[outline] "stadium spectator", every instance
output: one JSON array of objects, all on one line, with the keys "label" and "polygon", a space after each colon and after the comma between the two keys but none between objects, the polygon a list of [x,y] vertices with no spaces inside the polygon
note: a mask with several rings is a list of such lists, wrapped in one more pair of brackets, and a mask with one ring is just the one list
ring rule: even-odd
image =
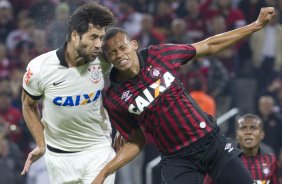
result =
[{"label": "stadium spectator", "polygon": [[186,0],[186,2],[185,6],[187,11],[187,15],[184,18],[186,22],[187,26],[186,35],[187,33],[188,37],[192,39],[192,43],[197,42],[204,39],[208,37],[208,22],[211,17],[207,17],[208,14],[200,9],[201,5],[200,1],[196,0]]},{"label": "stadium spectator", "polygon": [[264,1],[258,0],[241,0],[238,5],[238,8],[243,12],[244,16],[246,19],[246,21],[248,24],[256,20],[256,16],[259,12],[261,8],[265,6],[265,5]]},{"label": "stadium spectator", "polygon": [[22,166],[22,157],[21,152],[18,147],[15,143],[10,141],[7,137],[9,127],[0,123],[0,179],[0,184],[17,184],[24,183],[24,178],[20,177],[20,170]]},{"label": "stadium spectator", "polygon": [[165,35],[164,35],[152,26],[154,24],[152,15],[148,14],[144,14],[142,15],[141,26],[141,30],[137,34],[133,36],[133,39],[138,41],[139,46],[140,44],[140,49],[141,49],[153,44],[158,44],[164,42],[165,39]]},{"label": "stadium spectator", "polygon": [[190,43],[192,42],[190,37],[186,34],[187,29],[187,25],[184,19],[180,18],[175,18],[171,23],[170,33],[171,33],[168,38],[167,37],[166,43],[173,43],[177,44],[186,43]]},{"label": "stadium spectator", "polygon": [[246,25],[246,20],[242,11],[239,9],[235,7],[232,7],[232,0],[218,0],[217,3],[217,13],[225,18],[226,26],[226,31],[241,27]]},{"label": "stadium spectator", "polygon": [[13,12],[11,4],[10,5],[9,1],[2,0],[1,2],[0,0],[0,43],[5,43],[6,41],[6,39],[9,33],[16,28],[14,20]]},{"label": "stadium spectator", "polygon": [[197,79],[190,79],[191,90],[190,94],[192,98],[193,98],[203,111],[215,117],[216,115],[216,106],[215,99],[211,96],[207,94],[204,90],[202,86],[202,81],[201,81]]},{"label": "stadium spectator", "polygon": [[5,45],[1,43],[0,44],[0,78],[8,77],[9,76],[11,71],[13,67],[13,63],[11,61],[8,57],[7,48],[6,50],[6,45]]},{"label": "stadium spectator", "polygon": [[263,121],[258,116],[251,114],[246,114],[238,119],[236,125],[236,137],[238,141],[239,145],[243,152],[241,159],[243,160],[244,164],[250,172],[253,178],[257,183],[262,182],[260,183],[265,183],[278,184],[277,166],[278,166],[277,160],[275,154],[268,151],[261,143],[265,136],[264,127]]},{"label": "stadium spectator", "polygon": [[[278,164],[276,157],[272,150],[269,146],[262,143],[262,141],[265,136],[263,121],[257,116],[253,114],[245,114],[238,119],[236,123],[236,138],[238,142],[238,147],[242,149],[242,155],[239,157],[242,159],[245,166],[251,174],[256,183],[269,184],[278,184],[278,172],[277,168]],[[214,183],[210,177],[206,175],[205,179],[204,184],[210,184]]]},{"label": "stadium spectator", "polygon": [[129,0],[120,0],[120,1],[118,4],[119,10],[121,14],[119,15],[118,20],[118,25],[123,28],[127,30],[130,34],[131,38],[132,37],[140,32],[141,28],[142,14],[136,11],[133,6],[133,2]]},{"label": "stadium spectator", "polygon": [[282,52],[281,54],[282,46],[282,26],[279,22],[279,11],[277,13],[266,27],[266,28],[257,32],[250,37],[250,43],[252,55],[251,61],[253,66],[256,70],[256,77],[258,85],[258,92],[264,91],[272,82],[275,79],[281,75],[282,67]]},{"label": "stadium spectator", "polygon": [[277,157],[278,157],[280,150],[282,147],[282,141],[281,143],[282,137],[281,131],[282,129],[282,117],[280,113],[275,112],[275,108],[274,110],[275,104],[274,100],[271,96],[265,95],[267,96],[261,96],[258,100],[258,114],[262,120],[264,125],[265,137],[263,141],[265,143],[271,146],[274,150]]},{"label": "stadium spectator", "polygon": [[20,144],[20,141],[22,141],[21,132],[21,123],[22,119],[21,112],[16,108],[12,106],[12,90],[10,82],[11,81],[7,78],[1,78],[0,81],[0,124],[4,125],[9,127],[9,131],[7,133],[8,138],[15,143]]},{"label": "stadium spectator", "polygon": [[35,27],[39,29],[45,29],[48,25],[51,19],[52,20],[54,16],[54,14],[55,6],[53,2],[49,0],[33,0],[31,6],[30,4],[29,13],[29,17],[33,19],[35,22]]},{"label": "stadium spectator", "polygon": [[27,18],[29,19],[19,19],[18,22],[18,28],[10,32],[7,37],[6,43],[7,49],[8,47],[8,52],[11,57],[17,57],[17,49],[20,47],[24,44],[31,44],[32,42],[31,38],[32,39],[31,35],[36,29],[34,24],[34,20]]},{"label": "stadium spectator", "polygon": [[171,5],[171,2],[167,1],[158,1],[153,15],[154,21],[154,26],[156,29],[167,37],[170,33],[170,24],[176,16],[173,9]]},{"label": "stadium spectator", "polygon": [[56,5],[55,10],[55,16],[54,18],[48,27],[47,32],[48,47],[52,49],[55,49],[60,47],[62,43],[66,41],[66,39],[65,35],[67,35],[67,25],[66,21],[70,14],[70,8],[68,4],[66,3],[60,3]]}]

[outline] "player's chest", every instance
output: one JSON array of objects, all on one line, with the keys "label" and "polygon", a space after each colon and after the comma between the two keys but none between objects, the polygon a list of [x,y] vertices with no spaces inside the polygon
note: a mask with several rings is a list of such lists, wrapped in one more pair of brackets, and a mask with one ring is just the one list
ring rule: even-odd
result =
[{"label": "player's chest", "polygon": [[44,88],[44,93],[45,99],[47,99],[58,105],[72,106],[76,106],[93,102],[100,98],[102,90],[104,86],[104,82],[103,75],[98,65],[89,65],[88,67],[74,68],[58,68],[58,70],[54,70],[54,74],[45,75]]},{"label": "player's chest", "polygon": [[157,100],[158,100],[160,96],[166,92],[171,86],[175,80],[174,75],[170,72],[165,70],[158,67],[149,67],[144,70],[134,79],[122,84],[119,88],[117,92],[117,99],[120,105],[124,108],[131,113],[137,114],[141,114],[145,108],[147,108]]}]

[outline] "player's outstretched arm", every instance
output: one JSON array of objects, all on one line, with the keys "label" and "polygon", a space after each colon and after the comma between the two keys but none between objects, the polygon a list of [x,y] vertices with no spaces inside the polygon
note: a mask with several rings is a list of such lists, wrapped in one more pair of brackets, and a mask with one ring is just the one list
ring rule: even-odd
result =
[{"label": "player's outstretched arm", "polygon": [[103,184],[104,181],[107,177],[108,176],[113,173],[120,168],[125,165],[137,156],[141,151],[145,144],[146,140],[145,136],[142,129],[140,127],[135,133],[135,134],[131,136],[129,140],[125,143],[124,144],[117,153],[117,155],[104,167],[96,177],[92,183],[93,184]]},{"label": "player's outstretched arm", "polygon": [[196,49],[196,54],[195,58],[199,58],[200,57],[214,54],[223,50],[224,49],[233,45],[242,39],[259,30],[266,26],[267,24],[275,14],[275,9],[272,7],[267,7],[261,9],[257,20],[254,22],[250,24],[243,27],[216,35],[208,38],[202,41],[192,44]]},{"label": "player's outstretched arm", "polygon": [[39,159],[40,157],[44,155],[45,151],[45,141],[43,133],[44,127],[40,120],[40,119],[37,106],[38,106],[38,102],[34,100],[26,94],[24,90],[23,89],[22,96],[22,103],[23,115],[28,128],[32,135],[37,145],[37,147],[28,154],[28,157],[25,163],[25,165],[21,173],[21,175],[25,175],[28,171],[32,163]]}]

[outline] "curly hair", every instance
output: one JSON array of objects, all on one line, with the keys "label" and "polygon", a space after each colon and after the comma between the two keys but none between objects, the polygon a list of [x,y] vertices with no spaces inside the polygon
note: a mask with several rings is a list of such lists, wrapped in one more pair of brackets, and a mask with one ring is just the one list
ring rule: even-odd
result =
[{"label": "curly hair", "polygon": [[68,32],[67,39],[70,40],[71,34],[73,30],[77,31],[80,36],[86,32],[88,31],[89,25],[89,24],[93,24],[96,27],[102,28],[110,26],[114,24],[116,20],[115,19],[113,13],[107,8],[97,3],[86,3],[81,6],[69,17],[68,24]]}]

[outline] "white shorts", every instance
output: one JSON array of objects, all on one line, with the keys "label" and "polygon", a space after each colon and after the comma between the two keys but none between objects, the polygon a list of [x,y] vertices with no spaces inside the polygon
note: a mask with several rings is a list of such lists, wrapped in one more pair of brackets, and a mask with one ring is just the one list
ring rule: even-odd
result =
[{"label": "white shorts", "polygon": [[[91,184],[91,183],[99,173],[102,168],[115,156],[115,152],[110,145],[105,147],[94,147],[89,150],[75,153],[56,153],[52,152],[47,149],[45,155],[46,165],[49,173],[51,184]],[[104,183],[105,184],[114,184],[115,178],[115,174],[111,174],[113,175],[108,176]]]}]

